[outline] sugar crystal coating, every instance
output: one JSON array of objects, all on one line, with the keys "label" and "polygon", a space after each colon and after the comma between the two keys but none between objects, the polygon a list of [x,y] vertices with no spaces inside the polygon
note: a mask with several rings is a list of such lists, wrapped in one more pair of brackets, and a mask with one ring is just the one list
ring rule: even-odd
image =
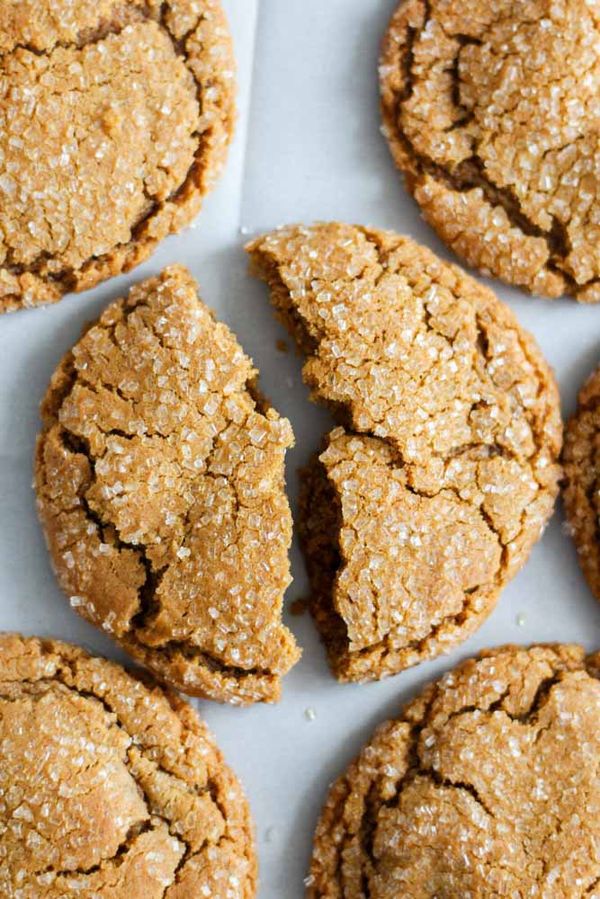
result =
[{"label": "sugar crystal coating", "polygon": [[43,427],[37,446],[36,477],[39,510],[55,569],[73,608],[117,639],[134,657],[172,685],[186,693],[239,703],[278,699],[280,679],[300,656],[293,637],[281,622],[282,596],[290,580],[288,554],[291,537],[291,517],[284,485],[284,455],[293,440],[291,428],[255,391],[256,372],[229,329],[216,321],[197,296],[197,286],[185,268],[170,267],[159,276],[134,286],[126,299],[113,303],[64,359],[54,375],[42,407]]},{"label": "sugar crystal coating", "polygon": [[334,673],[343,681],[378,678],[445,651],[472,632],[490,612],[502,587],[524,562],[553,509],[557,490],[562,429],[555,381],[534,342],[492,292],[407,238],[371,229],[334,223],[286,227],[258,239],[248,247],[255,273],[270,284],[273,304],[307,356],[303,372],[315,400],[328,406],[340,425],[327,436],[324,450],[306,470],[300,504],[300,527],[312,585],[311,609],[326,644]]},{"label": "sugar crystal coating", "polygon": [[554,297],[569,293],[583,302],[600,300],[600,195],[598,187],[598,152],[600,61],[600,13],[597,3],[586,0],[493,0],[472,0],[467,4],[448,0],[403,0],[392,18],[383,45],[380,70],[384,131],[396,162],[429,223],[458,255],[475,267],[538,294]]},{"label": "sugar crystal coating", "polygon": [[7,899],[62,899],[68,895],[89,899],[189,899],[193,896],[217,899],[252,899],[256,894],[256,864],[251,821],[247,804],[239,785],[196,713],[176,696],[130,674],[122,668],[63,643],[0,634],[0,894]]},{"label": "sugar crystal coating", "polygon": [[0,312],[55,301],[69,290],[83,290],[144,260],[164,236],[185,226],[197,212],[202,198],[221,169],[233,128],[234,84],[231,42],[219,0],[104,0],[25,0],[0,4]]},{"label": "sugar crystal coating", "polygon": [[573,646],[539,646],[528,649],[509,647],[490,651],[463,664],[429,687],[395,719],[381,726],[350,769],[331,787],[316,831],[307,894],[308,899],[438,899],[442,897],[532,897],[567,899],[596,895],[600,876],[600,787],[596,770],[600,747],[600,688],[597,656],[586,658],[583,649]]}]

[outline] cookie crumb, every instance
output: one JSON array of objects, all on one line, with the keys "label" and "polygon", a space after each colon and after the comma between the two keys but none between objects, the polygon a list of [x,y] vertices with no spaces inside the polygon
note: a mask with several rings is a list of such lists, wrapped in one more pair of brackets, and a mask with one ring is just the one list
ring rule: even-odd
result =
[{"label": "cookie crumb", "polygon": [[526,615],[523,613],[518,613],[516,617],[516,622],[517,626],[521,627],[525,626],[527,619],[526,620]]},{"label": "cookie crumb", "polygon": [[309,721],[314,721],[317,717],[315,709],[311,707],[307,707],[304,712],[304,717]]},{"label": "cookie crumb", "polygon": [[306,598],[298,598],[291,603],[289,608],[290,612],[293,616],[301,616],[308,610],[310,601]]}]

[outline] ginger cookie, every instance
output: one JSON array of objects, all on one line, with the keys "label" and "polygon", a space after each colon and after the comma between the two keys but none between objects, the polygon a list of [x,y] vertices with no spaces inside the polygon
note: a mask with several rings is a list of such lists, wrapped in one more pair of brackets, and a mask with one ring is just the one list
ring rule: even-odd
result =
[{"label": "ginger cookie", "polygon": [[250,899],[256,895],[256,865],[251,817],[243,792],[197,714],[177,696],[133,675],[118,666],[64,643],[5,634],[0,637],[0,807],[1,836],[0,894],[7,899],[62,899],[67,896],[125,899],[188,899],[195,897]]},{"label": "ginger cookie", "polygon": [[282,596],[290,580],[288,555],[292,524],[284,483],[284,455],[293,440],[291,427],[255,390],[256,371],[229,329],[216,321],[197,296],[197,286],[185,268],[174,267],[133,287],[127,298],[112,304],[59,364],[42,405],[43,429],[37,444],[36,479],[39,512],[59,581],[77,612],[112,635],[131,655],[167,683],[187,693],[235,703],[277,700],[281,678],[300,656],[293,637],[281,622]]},{"label": "ginger cookie", "polygon": [[21,0],[0,5],[0,312],[54,302],[67,292],[83,290],[142,262],[165,236],[189,224],[220,171],[233,130],[234,110],[234,64],[230,38],[219,0]]},{"label": "ginger cookie", "polygon": [[567,293],[586,303],[600,300],[600,193],[597,176],[599,113],[597,99],[600,77],[600,15],[596,6],[583,0],[541,0],[455,3],[451,0],[403,0],[392,18],[383,45],[380,70],[384,132],[396,162],[425,217],[449,247],[472,266],[532,292],[553,298]]},{"label": "ginger cookie", "polygon": [[254,272],[270,285],[274,307],[307,357],[303,374],[315,400],[327,406],[339,424],[326,438],[324,448],[305,471],[300,502],[301,534],[312,586],[311,610],[326,644],[332,669],[340,680],[377,679],[444,652],[474,631],[490,612],[502,587],[524,562],[553,509],[560,471],[557,463],[562,433],[557,387],[534,341],[492,292],[406,237],[332,222],[311,227],[291,226],[259,238],[248,246]]},{"label": "ginger cookie", "polygon": [[579,393],[577,410],[566,426],[563,459],[564,474],[563,495],[569,526],[575,541],[581,566],[592,592],[600,600],[600,546],[599,527],[600,505],[600,369],[596,369]]},{"label": "ginger cookie", "polygon": [[598,656],[586,657],[581,647],[558,645],[493,649],[457,667],[408,705],[398,719],[382,725],[359,757],[330,790],[316,832],[308,895],[312,899],[433,899],[437,897],[591,897],[600,879],[600,786],[596,770],[600,749],[600,684],[598,680]]}]

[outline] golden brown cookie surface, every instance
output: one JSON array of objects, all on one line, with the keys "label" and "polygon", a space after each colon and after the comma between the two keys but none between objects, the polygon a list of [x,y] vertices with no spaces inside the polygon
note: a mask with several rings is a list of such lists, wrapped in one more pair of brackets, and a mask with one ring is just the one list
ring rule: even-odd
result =
[{"label": "golden brown cookie surface", "polygon": [[65,0],[11,0],[0,5],[0,312],[55,301],[68,291],[83,290],[144,260],[163,237],[187,224],[198,211],[201,199],[220,171],[233,128],[234,86],[231,42],[219,0],[85,0],[75,3]]},{"label": "golden brown cookie surface", "polygon": [[173,267],[131,289],[128,298],[112,304],[64,359],[55,373],[42,407],[43,431],[38,440],[36,478],[39,511],[59,581],[76,610],[112,635],[136,658],[166,682],[190,694],[239,703],[278,699],[281,679],[300,655],[291,634],[281,623],[282,596],[289,582],[288,550],[291,540],[291,517],[284,484],[284,455],[293,440],[291,426],[255,393],[256,372],[229,329],[216,321],[198,297],[196,284],[184,268]]},{"label": "golden brown cookie surface", "polygon": [[592,896],[600,879],[598,754],[600,750],[600,688],[597,657],[585,658],[582,648],[572,646],[543,646],[529,648],[505,647],[468,661],[429,687],[396,719],[381,726],[349,771],[332,786],[316,831],[308,896],[312,899],[433,899],[437,897],[477,897],[542,896],[552,899]]},{"label": "golden brown cookie surface", "polygon": [[563,495],[570,528],[576,544],[582,569],[593,593],[600,599],[600,550],[599,527],[600,503],[600,370],[596,370],[584,385],[579,393],[577,410],[566,426],[563,458],[564,476]]},{"label": "golden brown cookie surface", "polygon": [[136,678],[117,665],[88,655],[78,648],[54,641],[0,634],[0,806],[1,838],[0,893],[7,899],[62,899],[66,896],[107,897],[114,899],[188,899],[192,896],[239,899],[252,899],[256,893],[256,865],[250,816],[242,790],[195,712],[178,698]]},{"label": "golden brown cookie surface", "polygon": [[429,223],[458,255],[477,268],[536,293],[552,297],[568,293],[587,303],[600,300],[600,197],[597,178],[599,119],[597,97],[600,80],[600,15],[596,6],[583,0],[540,0],[457,3],[453,0],[403,0],[392,18],[384,41],[380,70],[384,130],[396,162]]},{"label": "golden brown cookie surface", "polygon": [[306,470],[300,511],[303,542],[312,584],[311,609],[327,646],[332,669],[342,681],[378,678],[445,651],[472,632],[491,610],[502,587],[524,562],[553,508],[558,483],[561,428],[557,390],[551,373],[532,339],[491,292],[412,241],[389,232],[332,223],[310,227],[290,226],[260,238],[249,246],[254,272],[268,282],[276,311],[295,336],[307,359],[303,372],[314,399],[328,406],[341,426],[328,435],[323,453]]}]

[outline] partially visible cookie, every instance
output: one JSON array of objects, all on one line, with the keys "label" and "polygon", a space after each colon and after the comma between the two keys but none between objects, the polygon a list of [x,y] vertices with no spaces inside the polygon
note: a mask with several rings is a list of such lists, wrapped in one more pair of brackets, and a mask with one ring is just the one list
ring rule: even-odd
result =
[{"label": "partially visible cookie", "polygon": [[0,4],[0,312],[57,301],[65,292],[84,290],[106,278],[132,268],[148,256],[161,239],[190,222],[221,169],[234,126],[234,65],[231,40],[219,0],[23,0]]},{"label": "partially visible cookie", "polygon": [[597,175],[600,116],[597,99],[600,82],[600,14],[596,5],[585,0],[530,0],[516,4],[513,0],[471,0],[467,4],[448,0],[402,0],[392,18],[383,43],[380,70],[384,130],[394,158],[425,217],[443,239],[463,260],[485,272],[538,294],[554,297],[567,293],[586,303],[600,300],[600,192]]},{"label": "partially visible cookie", "polygon": [[284,455],[294,440],[289,422],[281,418],[255,390],[256,371],[228,327],[217,322],[198,297],[196,284],[184,268],[174,267],[132,288],[128,297],[111,305],[58,366],[42,406],[43,428],[37,444],[36,483],[40,516],[59,581],[77,612],[112,635],[125,649],[167,683],[187,693],[235,703],[277,700],[281,678],[300,656],[293,637],[281,622],[282,596],[290,580],[288,555],[292,523],[284,482]]},{"label": "partially visible cookie", "polygon": [[397,718],[381,726],[355,762],[330,790],[317,828],[307,896],[311,899],[431,899],[467,897],[593,897],[600,878],[600,783],[596,774],[600,747],[600,684],[598,680],[598,656],[587,657],[579,646],[557,646],[495,649],[465,663],[423,691]]},{"label": "partially visible cookie", "polygon": [[254,272],[270,285],[274,307],[307,357],[303,372],[315,400],[328,406],[340,425],[327,436],[323,451],[306,470],[300,504],[302,538],[312,585],[311,609],[325,642],[333,670],[340,680],[377,679],[445,651],[474,631],[491,610],[501,589],[524,562],[552,511],[557,491],[562,430],[556,384],[534,341],[493,293],[408,238],[372,229],[333,223],[309,227],[289,226],[258,239],[248,246]]},{"label": "partially visible cookie", "polygon": [[91,657],[79,648],[55,641],[0,634],[0,894],[7,899],[62,899],[66,897],[125,899],[188,899],[195,897],[250,899],[256,895],[256,864],[251,818],[242,790],[197,714],[177,697],[103,659]]},{"label": "partially visible cookie", "polygon": [[563,495],[569,526],[577,548],[581,566],[590,587],[596,597],[600,598],[600,372],[598,368],[583,386],[579,394],[577,410],[566,426],[563,459],[564,474]]}]

